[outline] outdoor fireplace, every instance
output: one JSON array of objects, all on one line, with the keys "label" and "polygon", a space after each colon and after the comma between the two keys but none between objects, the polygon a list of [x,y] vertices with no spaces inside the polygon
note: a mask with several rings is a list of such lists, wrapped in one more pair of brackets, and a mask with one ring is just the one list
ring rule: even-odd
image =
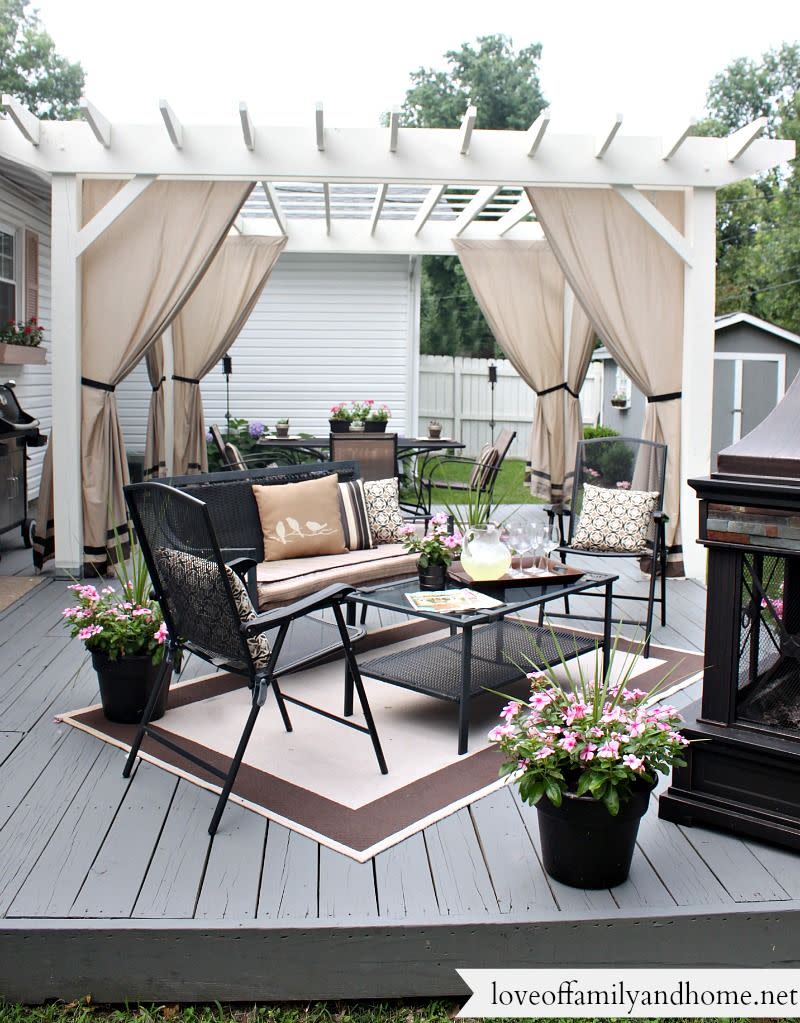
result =
[{"label": "outdoor fireplace", "polygon": [[660,798],[660,816],[675,823],[710,825],[800,849],[800,376],[776,408],[754,431],[718,455],[718,471],[708,478],[689,481],[700,497],[700,536],[709,553],[703,689],[701,700],[687,711],[687,737],[700,740],[687,750],[687,767],[674,769],[671,788]]}]

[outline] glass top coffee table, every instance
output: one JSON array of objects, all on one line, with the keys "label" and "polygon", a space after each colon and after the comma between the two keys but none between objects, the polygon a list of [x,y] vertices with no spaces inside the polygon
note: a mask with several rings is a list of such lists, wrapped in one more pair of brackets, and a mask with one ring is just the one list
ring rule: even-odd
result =
[{"label": "glass top coffee table", "polygon": [[[619,576],[587,572],[579,578],[546,586],[537,584],[534,576],[525,587],[517,585],[496,596],[504,603],[490,609],[459,613],[414,609],[405,596],[420,590],[417,577],[394,584],[356,590],[348,596],[348,622],[354,623],[357,606],[369,606],[397,611],[449,627],[450,635],[424,643],[360,664],[362,673],[376,679],[459,704],[458,754],[465,754],[468,749],[470,700],[490,689],[499,690],[521,679],[536,666],[543,666],[574,658],[596,649],[598,639],[512,617],[522,611],[589,590],[604,589],[604,631],[600,642],[604,673],[610,652],[613,584]],[[353,685],[349,675],[346,679],[345,716],[352,713]]]}]

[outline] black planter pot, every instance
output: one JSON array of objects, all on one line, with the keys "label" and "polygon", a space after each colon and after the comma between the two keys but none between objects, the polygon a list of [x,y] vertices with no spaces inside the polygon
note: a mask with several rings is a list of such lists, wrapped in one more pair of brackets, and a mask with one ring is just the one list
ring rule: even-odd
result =
[{"label": "black planter pot", "polygon": [[642,782],[632,788],[632,799],[620,805],[619,814],[615,817],[610,814],[603,803],[588,796],[565,795],[561,807],[556,807],[545,797],[537,804],[542,860],[545,871],[556,880],[573,887],[589,889],[609,888],[623,883],[628,877],[641,817],[646,813],[654,785]]},{"label": "black planter pot", "polygon": [[[139,723],[150,695],[162,669],[162,665],[153,665],[149,656],[127,656],[112,660],[100,651],[92,651],[92,662],[98,676],[101,699],[104,714],[108,720],[119,723]],[[166,709],[168,685],[165,685],[157,702],[151,720],[162,717]]]},{"label": "black planter pot", "polygon": [[388,424],[387,420],[372,420],[368,419],[365,420],[364,429],[367,432],[385,432]]},{"label": "black planter pot", "polygon": [[330,432],[334,433],[345,432],[349,432],[350,428],[350,422],[347,420],[329,419],[330,428]]},{"label": "black planter pot", "polygon": [[447,567],[443,565],[432,565],[425,569],[419,568],[418,572],[420,588],[424,590],[441,590],[445,588],[447,576]]}]

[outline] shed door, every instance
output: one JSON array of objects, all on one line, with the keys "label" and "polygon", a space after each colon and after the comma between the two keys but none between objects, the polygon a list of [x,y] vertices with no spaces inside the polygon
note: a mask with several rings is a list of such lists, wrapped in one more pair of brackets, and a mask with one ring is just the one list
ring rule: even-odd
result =
[{"label": "shed door", "polygon": [[741,438],[762,421],[775,406],[785,392],[785,354],[737,353],[715,353],[712,431],[712,467],[716,469],[716,459],[718,452]]}]

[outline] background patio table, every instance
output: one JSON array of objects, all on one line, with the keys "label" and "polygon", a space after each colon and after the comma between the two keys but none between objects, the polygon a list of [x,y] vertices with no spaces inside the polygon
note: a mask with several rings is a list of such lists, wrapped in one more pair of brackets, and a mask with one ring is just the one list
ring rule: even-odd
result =
[{"label": "background patio table", "polygon": [[[329,453],[329,436],[291,436],[287,438],[270,437],[261,437],[258,442],[259,446],[279,448],[285,450],[312,453],[326,459]],[[466,447],[463,442],[450,438],[407,437],[398,436],[398,453],[400,458],[407,458],[442,450],[462,450]]]}]

